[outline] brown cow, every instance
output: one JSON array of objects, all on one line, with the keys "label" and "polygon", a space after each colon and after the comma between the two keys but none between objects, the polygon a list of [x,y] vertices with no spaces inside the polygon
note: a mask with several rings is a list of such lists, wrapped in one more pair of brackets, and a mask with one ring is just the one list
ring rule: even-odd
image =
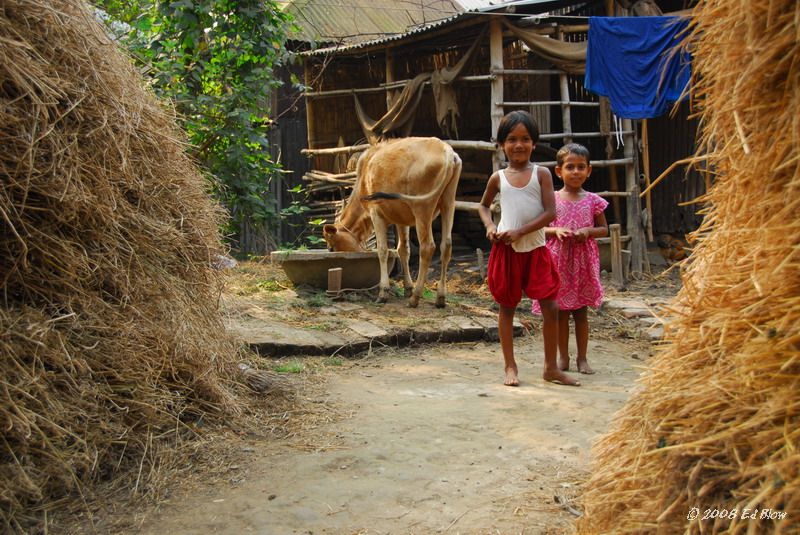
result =
[{"label": "brown cow", "polygon": [[[451,236],[455,207],[455,196],[462,165],[461,160],[449,145],[436,138],[402,138],[385,142],[370,148],[359,159],[356,170],[357,178],[353,191],[341,214],[334,223],[323,227],[323,236],[332,251],[365,251],[364,243],[374,228],[381,270],[378,301],[385,302],[389,288],[387,231],[390,224],[396,225],[398,240],[397,248],[403,272],[403,282],[406,294],[412,293],[408,306],[416,307],[424,289],[428,269],[435,247],[432,230],[432,221],[441,212],[441,274],[438,287],[436,307],[445,306],[446,286],[446,270],[451,257]],[[416,227],[419,244],[419,273],[412,292],[412,282],[409,271],[409,226]]]}]

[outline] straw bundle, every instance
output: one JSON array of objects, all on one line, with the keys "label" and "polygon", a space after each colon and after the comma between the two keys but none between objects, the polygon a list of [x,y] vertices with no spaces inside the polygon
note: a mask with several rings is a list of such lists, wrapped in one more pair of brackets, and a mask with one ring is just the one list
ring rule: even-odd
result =
[{"label": "straw bundle", "polygon": [[218,310],[221,277],[209,266],[221,249],[218,227],[221,214],[204,191],[204,180],[187,156],[173,119],[143,87],[141,79],[80,0],[5,0],[0,7],[0,270],[3,285],[0,309],[0,531],[25,531],[56,504],[62,511],[75,495],[89,500],[89,484],[126,476],[133,492],[146,490],[150,471],[158,468],[161,447],[174,447],[190,428],[183,424],[211,414],[235,414],[239,409],[228,373],[235,371],[236,346],[226,338]]},{"label": "straw bundle", "polygon": [[[585,493],[585,515],[578,524],[579,533],[797,533],[800,511],[800,246],[800,41],[800,5],[794,0],[763,2],[707,0],[694,9],[693,26],[695,84],[692,90],[702,117],[701,149],[695,158],[715,174],[715,184],[703,200],[708,207],[704,223],[694,236],[697,246],[683,273],[684,285],[675,301],[675,315],[665,335],[665,344],[641,380],[641,388],[617,416],[609,433],[596,444],[594,470]],[[766,511],[787,514],[783,520],[763,518]]]}]

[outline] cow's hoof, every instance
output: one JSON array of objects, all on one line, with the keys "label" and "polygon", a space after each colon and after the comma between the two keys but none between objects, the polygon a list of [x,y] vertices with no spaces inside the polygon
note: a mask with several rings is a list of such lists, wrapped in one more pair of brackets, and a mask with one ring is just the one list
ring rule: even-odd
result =
[{"label": "cow's hoof", "polygon": [[404,297],[407,298],[411,297],[413,293],[413,287],[404,287]]},{"label": "cow's hoof", "polygon": [[435,306],[438,308],[444,308],[446,305],[445,301],[445,297],[441,296],[437,298]]},{"label": "cow's hoof", "polygon": [[413,308],[418,308],[419,298],[412,297],[409,301],[408,303],[408,307]]},{"label": "cow's hoof", "polygon": [[376,300],[375,302],[379,304],[382,304],[387,302],[388,300],[386,296],[381,296],[379,295]]}]

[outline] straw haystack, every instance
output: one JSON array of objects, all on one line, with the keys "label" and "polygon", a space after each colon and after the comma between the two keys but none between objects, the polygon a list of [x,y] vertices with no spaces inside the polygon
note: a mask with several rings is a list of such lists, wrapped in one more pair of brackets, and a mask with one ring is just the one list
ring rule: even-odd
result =
[{"label": "straw haystack", "polygon": [[221,278],[210,266],[222,248],[218,228],[220,213],[204,191],[204,180],[186,154],[173,118],[143,87],[142,80],[80,0],[6,0],[0,4],[0,270],[2,281],[0,320],[0,531],[25,531],[52,509],[68,510],[72,499],[90,500],[92,484],[124,478],[128,491],[145,492],[161,462],[160,451],[179,445],[197,419],[238,412],[234,382],[226,378],[238,349],[226,338],[218,310]]},{"label": "straw haystack", "polygon": [[795,0],[751,1],[705,0],[693,11],[693,27],[695,84],[692,91],[702,119],[701,149],[696,157],[714,176],[714,186],[703,200],[707,208],[705,222],[695,234],[696,248],[683,273],[684,286],[677,297],[664,345],[640,381],[640,389],[616,417],[611,430],[595,447],[594,471],[584,495],[585,513],[578,526],[579,533],[797,533],[800,522],[800,45],[800,4]]}]

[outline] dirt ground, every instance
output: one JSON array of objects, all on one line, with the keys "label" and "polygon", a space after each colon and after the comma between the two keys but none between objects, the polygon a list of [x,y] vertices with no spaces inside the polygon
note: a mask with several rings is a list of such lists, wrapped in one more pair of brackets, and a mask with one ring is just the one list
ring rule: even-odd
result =
[{"label": "dirt ground", "polygon": [[[591,314],[590,362],[598,374],[580,377],[584,385],[578,389],[542,382],[542,346],[537,319],[525,310],[527,302],[517,314],[531,329],[515,341],[522,385],[518,388],[502,386],[502,358],[498,344],[486,341],[393,348],[377,348],[352,360],[333,357],[292,357],[269,364],[286,372],[298,390],[298,405],[323,408],[325,416],[281,439],[254,438],[243,444],[228,477],[217,477],[175,489],[157,509],[142,517],[140,534],[250,533],[267,534],[425,534],[429,533],[494,534],[570,533],[580,508],[580,486],[587,479],[592,441],[604,432],[616,410],[624,404],[653,349],[628,320],[603,311]],[[290,321],[320,324],[321,298],[292,289],[270,269],[252,264],[238,267],[228,293],[249,303],[258,302]],[[492,311],[477,275],[461,269],[462,278],[454,277],[449,310]],[[399,302],[381,308],[370,304],[368,295],[351,297],[364,305],[359,313],[392,321],[423,321],[427,315],[443,314],[428,301],[412,312]],[[673,275],[645,277],[622,292],[609,289],[609,295],[670,297],[678,288]]]}]

